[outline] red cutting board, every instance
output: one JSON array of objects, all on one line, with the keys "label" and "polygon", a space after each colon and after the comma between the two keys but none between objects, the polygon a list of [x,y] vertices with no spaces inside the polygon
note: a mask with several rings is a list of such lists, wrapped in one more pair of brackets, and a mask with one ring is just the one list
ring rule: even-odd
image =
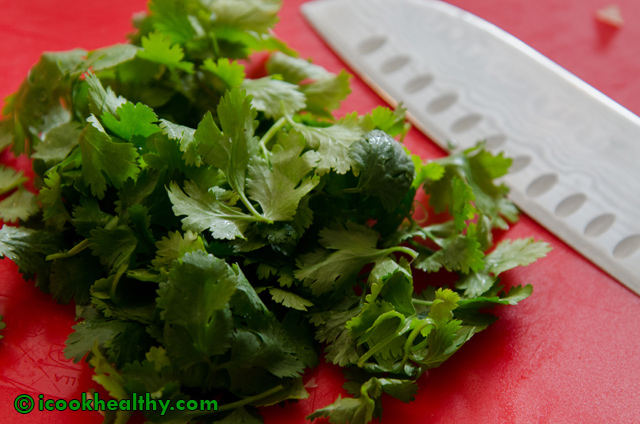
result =
[{"label": "red cutting board", "polygon": [[[640,298],[621,285],[526,216],[500,238],[532,237],[549,242],[554,248],[548,257],[528,267],[506,272],[503,281],[508,285],[534,283],[534,296],[517,306],[495,310],[501,319],[488,330],[477,335],[445,364],[422,379],[416,401],[409,405],[384,397],[384,423],[440,424],[445,423],[640,423]],[[640,114],[640,1],[618,0],[626,24],[617,31],[595,21],[594,11],[609,4],[599,0],[536,0],[454,0],[450,2],[501,26],[633,111]],[[102,417],[94,412],[38,412],[37,407],[27,416],[14,411],[14,399],[23,392],[37,399],[78,398],[83,391],[95,387],[88,366],[67,361],[61,353],[74,318],[74,307],[58,305],[21,278],[12,262],[0,259],[0,311],[7,325],[0,343],[0,415],[3,423],[101,423]],[[77,48],[91,49],[126,40],[131,14],[144,8],[145,0],[88,1],[84,0],[0,0],[0,97],[13,92],[43,51]],[[325,363],[305,378],[315,378],[318,387],[308,389],[311,398],[285,407],[275,406],[263,410],[267,424],[302,423],[308,413],[331,402],[343,392],[341,371]],[[345,67],[303,20],[298,9],[303,0],[285,0],[276,33],[303,55],[335,72]],[[353,92],[341,109],[341,114],[355,110],[364,113],[384,102],[356,77],[352,82]],[[406,140],[407,147],[427,159],[444,153],[420,133],[412,129]],[[1,162],[24,167],[28,164],[24,159],[13,160],[5,153]]]}]

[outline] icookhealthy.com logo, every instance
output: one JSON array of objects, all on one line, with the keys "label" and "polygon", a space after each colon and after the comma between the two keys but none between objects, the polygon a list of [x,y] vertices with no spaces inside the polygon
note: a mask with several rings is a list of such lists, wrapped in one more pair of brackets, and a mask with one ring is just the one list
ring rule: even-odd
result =
[{"label": "icookhealthy.com logo", "polygon": [[83,393],[80,399],[67,400],[63,399],[45,399],[43,394],[38,395],[38,399],[36,403],[31,395],[25,394],[18,395],[14,401],[15,410],[22,414],[29,414],[36,405],[39,411],[63,411],[67,410],[76,411],[158,411],[163,416],[170,411],[217,411],[218,407],[216,400],[178,400],[174,402],[170,400],[155,399],[148,393],[141,395],[134,393],[130,399],[117,400],[113,399],[105,400],[101,399],[98,393],[91,394]]}]

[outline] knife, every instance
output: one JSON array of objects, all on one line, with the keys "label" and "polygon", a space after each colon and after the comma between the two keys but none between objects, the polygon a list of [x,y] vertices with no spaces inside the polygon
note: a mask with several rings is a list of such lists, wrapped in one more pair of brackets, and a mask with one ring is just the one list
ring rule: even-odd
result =
[{"label": "knife", "polygon": [[302,4],[303,15],[328,44],[356,73],[391,105],[403,104],[413,124],[439,145],[451,151],[468,148],[483,139],[489,149],[503,152],[514,159],[505,183],[511,187],[510,197],[522,210],[633,291],[640,295],[640,192],[632,187],[640,180],[640,118],[538,52],[489,22],[447,3],[437,0],[318,0]]}]

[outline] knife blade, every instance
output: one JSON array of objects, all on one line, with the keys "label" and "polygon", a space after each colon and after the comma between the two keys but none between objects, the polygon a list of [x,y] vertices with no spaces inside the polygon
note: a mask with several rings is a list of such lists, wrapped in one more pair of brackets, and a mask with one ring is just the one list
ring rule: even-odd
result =
[{"label": "knife blade", "polygon": [[510,197],[522,210],[633,291],[640,295],[640,195],[633,187],[634,182],[640,180],[640,118],[622,106],[516,38],[479,17],[440,0],[319,0],[302,4],[302,14],[329,45],[356,73],[391,105],[403,104],[412,123],[443,148],[450,150],[466,149],[483,139],[489,149],[503,152],[513,158],[513,165],[505,181],[511,188]]}]

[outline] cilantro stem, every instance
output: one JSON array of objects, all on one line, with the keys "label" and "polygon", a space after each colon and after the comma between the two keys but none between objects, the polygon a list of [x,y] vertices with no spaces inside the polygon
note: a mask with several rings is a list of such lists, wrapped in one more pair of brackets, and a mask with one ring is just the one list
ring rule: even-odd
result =
[{"label": "cilantro stem", "polygon": [[66,252],[61,252],[53,254],[47,255],[45,259],[49,261],[66,258],[74,256],[82,251],[88,247],[90,243],[89,239],[85,239],[76,245],[72,248]]},{"label": "cilantro stem", "polygon": [[266,160],[269,162],[269,152],[266,145],[277,133],[287,122],[286,117],[282,117],[277,121],[276,121],[262,137],[259,142],[261,149]]},{"label": "cilantro stem", "polygon": [[414,259],[418,256],[418,252],[410,248],[402,246],[399,246],[388,249],[392,251],[404,253],[408,255],[413,259]]},{"label": "cilantro stem", "polygon": [[111,283],[110,292],[109,291],[111,300],[115,301],[117,297],[116,292],[117,286],[122,275],[126,272],[128,268],[128,264],[123,264],[118,269],[115,275],[113,282]]},{"label": "cilantro stem", "polygon": [[223,405],[218,408],[218,411],[221,411],[235,409],[249,404],[261,399],[265,398],[282,390],[284,390],[284,385],[278,385],[268,390],[258,394],[244,398],[235,402],[230,403]]},{"label": "cilantro stem", "polygon": [[397,312],[388,312],[386,315],[390,316],[394,318],[398,318],[400,322],[396,330],[383,339],[378,343],[372,347],[364,354],[359,358],[357,365],[362,368],[366,360],[382,349],[388,344],[398,337],[399,337],[406,331],[405,324],[406,324],[405,319],[403,315]]},{"label": "cilantro stem", "polygon": [[412,300],[412,304],[413,303],[426,306],[431,306],[433,305],[433,301],[429,301],[418,299],[413,298]]},{"label": "cilantro stem", "polygon": [[238,192],[240,198],[243,203],[248,209],[251,214],[256,218],[255,220],[260,222],[264,222],[270,224],[274,223],[273,222],[273,221],[265,217],[257,211],[251,203],[246,196],[244,192]]},{"label": "cilantro stem", "polygon": [[[416,338],[421,332],[424,328],[428,326],[433,324],[432,319],[428,319],[420,323],[412,332],[411,332],[406,341],[404,347],[404,355],[401,364],[399,368],[401,370],[403,369],[409,357],[414,357],[411,353],[411,349]],[[417,299],[412,299],[412,302],[423,304],[427,303],[432,304],[432,302],[424,301]]]}]

